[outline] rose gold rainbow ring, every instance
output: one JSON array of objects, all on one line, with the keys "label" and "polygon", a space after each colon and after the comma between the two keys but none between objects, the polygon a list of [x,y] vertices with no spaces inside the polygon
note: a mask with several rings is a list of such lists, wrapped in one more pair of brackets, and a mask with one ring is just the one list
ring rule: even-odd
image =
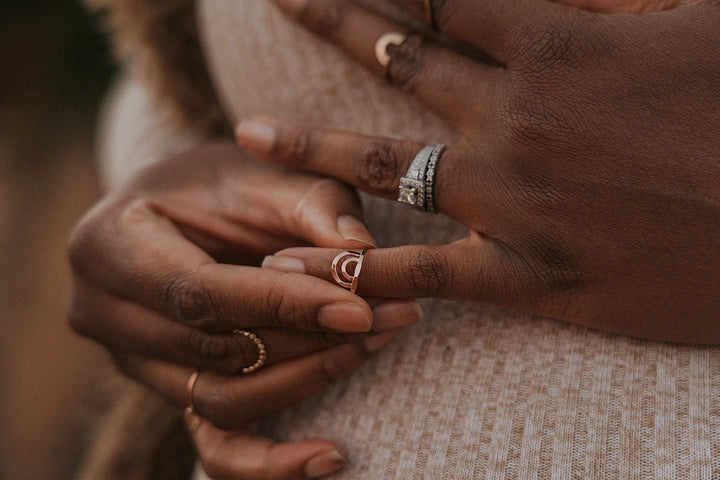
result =
[{"label": "rose gold rainbow ring", "polygon": [[366,247],[361,252],[351,251],[346,251],[341,253],[334,258],[331,268],[331,273],[333,278],[337,284],[347,289],[352,293],[356,292],[358,285],[358,279],[362,269],[364,258],[368,248]]}]

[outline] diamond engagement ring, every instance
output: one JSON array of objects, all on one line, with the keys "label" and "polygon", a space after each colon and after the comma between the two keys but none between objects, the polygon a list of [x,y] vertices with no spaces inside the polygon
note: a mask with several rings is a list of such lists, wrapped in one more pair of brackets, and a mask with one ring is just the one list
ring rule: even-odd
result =
[{"label": "diamond engagement ring", "polygon": [[399,189],[398,202],[412,206],[420,210],[432,213],[436,213],[434,194],[435,179],[437,164],[445,149],[445,145],[440,144],[433,146],[426,146],[416,155],[407,172],[400,180]]}]

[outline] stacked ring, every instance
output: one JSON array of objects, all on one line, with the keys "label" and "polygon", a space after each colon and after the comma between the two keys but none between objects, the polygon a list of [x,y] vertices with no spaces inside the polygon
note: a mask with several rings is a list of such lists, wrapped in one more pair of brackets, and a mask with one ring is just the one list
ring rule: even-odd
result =
[{"label": "stacked ring", "polygon": [[433,146],[426,146],[417,154],[404,176],[400,179],[398,201],[405,204],[412,206],[420,210],[432,213],[437,213],[434,196],[435,190],[435,179],[438,161],[446,149],[445,145],[440,144]]}]

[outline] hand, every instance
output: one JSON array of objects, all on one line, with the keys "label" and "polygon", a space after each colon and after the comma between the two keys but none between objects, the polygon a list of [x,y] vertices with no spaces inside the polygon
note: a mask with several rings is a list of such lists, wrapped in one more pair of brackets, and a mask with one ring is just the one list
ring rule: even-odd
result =
[{"label": "hand", "polygon": [[[491,56],[494,62],[484,63],[413,34],[393,50],[386,70],[379,65],[374,54],[375,41],[386,31],[403,31],[403,27],[345,0],[274,1],[288,14],[349,53],[377,74],[420,99],[458,130],[463,139],[448,149],[438,165],[435,192],[439,209],[468,226],[471,235],[459,242],[444,247],[410,247],[370,251],[360,278],[359,294],[405,297],[433,296],[490,302],[614,332],[648,338],[697,343],[720,343],[720,168],[720,55],[720,7],[716,1],[648,15],[601,15],[537,0],[504,1],[472,0],[435,2],[435,20],[441,33]],[[399,180],[423,144],[316,129],[278,120],[263,120],[239,126],[240,143],[257,156],[333,177],[375,194],[396,199]],[[302,259],[307,272],[323,278],[336,250],[293,249],[274,257]],[[250,127],[266,130],[262,139],[253,137]],[[422,0],[404,0],[421,12]]]},{"label": "hand", "polygon": [[[74,275],[74,293],[70,316],[72,327],[108,347],[121,371],[162,393],[183,407],[190,403],[185,387],[193,370],[202,369],[193,398],[198,412],[217,426],[235,430],[315,394],[330,383],[349,374],[397,335],[397,329],[420,318],[418,305],[408,301],[367,301],[316,278],[259,269],[260,260],[267,254],[288,246],[316,244],[341,248],[360,248],[374,241],[359,219],[363,218],[356,192],[335,181],[254,161],[229,144],[209,145],[167,160],[139,174],[127,187],[106,197],[82,220],[71,241],[70,252]],[[209,469],[228,472],[245,479],[243,466],[257,468],[273,458],[267,440],[257,439],[234,453],[232,465],[221,464],[204,443],[213,434],[204,434],[198,448]],[[336,444],[322,439],[278,447],[296,453],[265,467],[268,472],[294,472],[298,475],[318,455],[340,451]],[[258,348],[244,337],[227,332],[251,328],[265,343],[268,351],[267,366],[252,375],[233,375],[258,359]],[[371,325],[374,331],[390,330],[386,334],[369,336]],[[255,454],[268,449],[267,459]]]}]

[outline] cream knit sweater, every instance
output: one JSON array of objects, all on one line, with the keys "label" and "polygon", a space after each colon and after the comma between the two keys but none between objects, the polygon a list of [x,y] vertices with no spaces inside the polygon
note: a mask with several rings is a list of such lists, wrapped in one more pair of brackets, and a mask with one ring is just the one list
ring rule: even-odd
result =
[{"label": "cream knit sweater", "polygon": [[[643,341],[601,333],[556,321],[469,303],[424,301],[425,321],[411,328],[395,343],[354,376],[267,423],[266,432],[281,440],[321,436],[339,441],[349,453],[350,463],[336,479],[655,479],[720,480],[720,349]],[[199,16],[208,62],[222,100],[233,120],[265,112],[323,125],[426,142],[452,141],[453,132],[414,100],[390,88],[344,58],[340,52],[284,20],[265,0],[198,0]],[[164,152],[179,149],[200,139],[190,133],[171,131],[163,109],[153,104],[141,86],[129,85],[118,91],[109,113],[104,153],[106,178],[113,184],[133,169],[127,159],[148,163]],[[444,243],[463,236],[464,229],[445,217],[424,215],[396,203],[364,196],[367,221],[382,246],[419,243]]]}]

